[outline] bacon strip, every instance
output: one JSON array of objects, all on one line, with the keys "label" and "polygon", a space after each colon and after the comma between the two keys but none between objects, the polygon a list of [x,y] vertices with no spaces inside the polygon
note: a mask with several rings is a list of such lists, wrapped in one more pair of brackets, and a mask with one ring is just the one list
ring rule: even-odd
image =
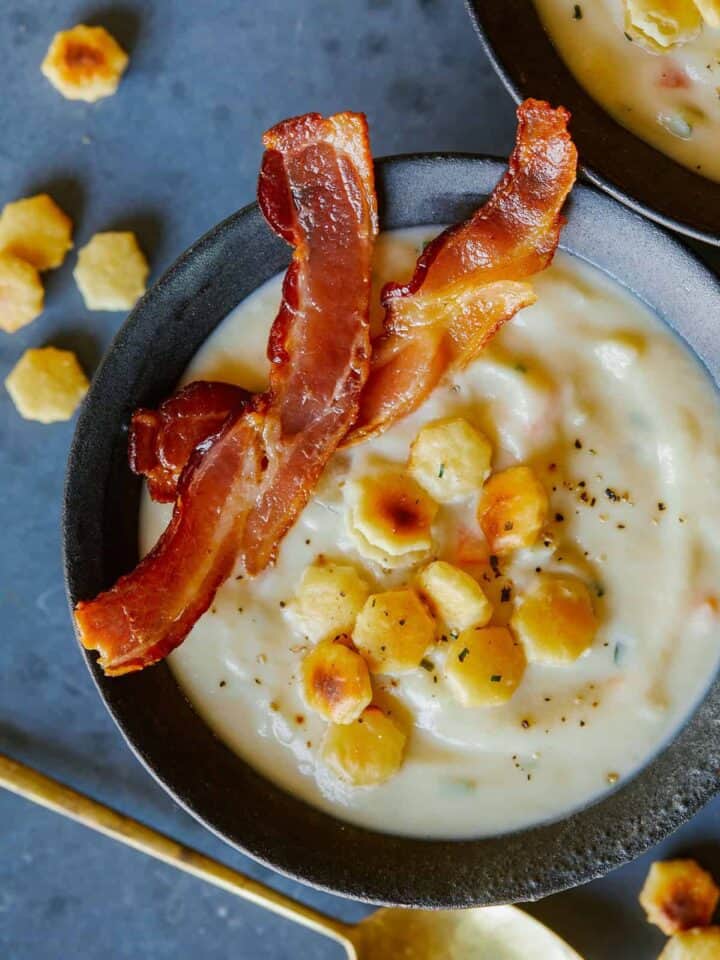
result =
[{"label": "bacon strip", "polygon": [[[532,287],[521,279],[492,279],[495,273],[520,278],[543,269],[552,259],[563,220],[558,213],[574,179],[575,153],[566,131],[567,112],[528,100],[519,110],[518,144],[510,162],[510,169],[490,200],[465,224],[448,229],[429,246],[420,257],[412,280],[407,285],[389,284],[382,293],[388,310],[384,334],[374,342],[370,379],[361,397],[361,412],[356,430],[346,442],[351,443],[380,431],[415,408],[449,368],[461,368],[474,358],[508,318],[536,300]],[[130,445],[131,467],[147,476],[152,499],[171,501],[174,497],[179,472],[195,446],[184,434],[197,430],[197,443],[211,434],[210,420],[217,412],[212,398],[197,394],[188,413],[171,399],[158,409],[164,429],[158,429],[155,412],[140,410],[133,416],[139,439]],[[447,270],[457,270],[460,275],[447,281]],[[143,442],[142,461],[135,449]],[[207,433],[203,436],[205,415],[208,419]],[[199,419],[188,424],[188,415]]]},{"label": "bacon strip", "polygon": [[326,119],[314,113],[281,123],[264,136],[265,151],[259,184],[259,203],[271,227],[295,247],[293,261],[285,277],[282,305],[273,326],[268,347],[271,369],[269,391],[252,399],[242,412],[231,414],[213,440],[197,447],[180,479],[172,521],[150,554],[133,571],[95,599],[77,604],[75,615],[82,644],[100,652],[99,664],[109,676],[138,670],[161,659],[182,642],[240,557],[248,573],[256,574],[273,560],[279,543],[305,505],[327,461],[357,416],[359,397],[369,369],[368,317],[372,251],[377,230],[376,198],[366,122],[362,115],[345,113]]},{"label": "bacon strip", "polygon": [[412,279],[406,284],[387,284],[381,296],[386,310],[383,333],[374,341],[370,376],[362,395],[358,420],[346,441],[348,445],[385,430],[394,422],[417,408],[447,370],[461,368],[472,360],[507,320],[536,299],[527,277],[545,268],[552,261],[564,220],[560,212],[576,177],[577,152],[567,129],[569,114],[564,108],[553,109],[546,103],[529,99],[519,106],[517,139],[508,170],[486,203],[466,222],[450,228],[437,237],[420,255]]},{"label": "bacon strip", "polygon": [[187,385],[162,403],[156,410],[141,408],[132,415],[129,434],[128,455],[131,469],[138,475],[145,476],[151,498],[157,502],[173,502],[176,497],[179,478],[196,447],[215,435],[231,413],[239,413],[247,407],[252,394],[240,387],[227,383],[208,381],[197,381]]}]

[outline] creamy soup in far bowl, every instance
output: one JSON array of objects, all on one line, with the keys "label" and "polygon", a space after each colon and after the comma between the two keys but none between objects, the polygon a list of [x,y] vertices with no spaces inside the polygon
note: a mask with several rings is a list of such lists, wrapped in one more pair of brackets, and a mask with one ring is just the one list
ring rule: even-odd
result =
[{"label": "creamy soup in far bowl", "polygon": [[[710,378],[666,327],[627,291],[576,258],[558,253],[552,266],[534,279],[538,303],[520,312],[472,364],[433,391],[420,408],[381,436],[336,453],[317,491],[281,546],[277,564],[254,580],[230,578],[183,645],[170,656],[170,666],[190,701],[215,732],[251,765],[283,788],[338,817],[382,831],[429,837],[480,837],[556,818],[601,796],[638,770],[675,731],[707,688],[720,660],[720,407]],[[394,775],[359,784],[364,762],[374,775],[381,760],[364,756],[362,735],[344,749],[312,697],[332,692],[307,685],[309,661],[325,643],[341,656],[355,644],[370,663],[374,696],[394,722],[379,750]],[[235,309],[200,350],[183,379],[226,379],[255,391],[266,385],[266,339],[280,299],[279,276]],[[411,274],[418,251],[438,228],[420,228],[381,235],[376,252],[375,285]],[[165,526],[169,508],[144,497],[140,520],[141,546],[148,551]],[[399,654],[380,641],[383,616],[393,622],[393,638],[412,628]],[[396,508],[389,526],[382,511],[402,483],[407,525]],[[340,627],[332,617],[351,609],[353,623]],[[418,606],[397,603],[411,593]]]},{"label": "creamy soup in far bowl", "polygon": [[720,182],[720,4],[715,0],[579,0],[534,0],[541,19],[558,51],[581,84],[619,123],[676,161],[710,179]]}]

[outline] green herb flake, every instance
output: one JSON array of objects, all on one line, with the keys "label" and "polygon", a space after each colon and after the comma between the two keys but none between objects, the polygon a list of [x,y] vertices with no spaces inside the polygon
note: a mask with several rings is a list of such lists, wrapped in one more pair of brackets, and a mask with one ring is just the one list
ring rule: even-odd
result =
[{"label": "green herb flake", "polygon": [[438,478],[442,478],[444,476],[445,470],[445,464],[441,462],[438,473]]},{"label": "green herb flake", "polygon": [[596,580],[593,584],[593,588],[598,598],[602,598],[605,594],[605,589],[603,584]]},{"label": "green herb flake", "polygon": [[683,140],[687,140],[692,137],[693,129],[693,125],[687,117],[681,113],[674,113],[670,114],[661,114],[658,118],[659,123],[671,134]]},{"label": "green herb flake", "polygon": [[429,672],[434,672],[434,663],[427,658],[423,658],[420,663],[420,667]]},{"label": "green herb flake", "polygon": [[466,794],[474,791],[477,787],[477,782],[471,778],[453,777],[445,780],[445,785],[449,792],[456,794]]},{"label": "green herb flake", "polygon": [[466,646],[458,655],[458,659],[461,663],[464,662],[470,651]]},{"label": "green herb flake", "polygon": [[502,675],[498,675],[496,674],[490,676],[490,681],[494,683],[498,683],[502,681]]},{"label": "green herb flake", "polygon": [[581,20],[583,17],[583,12],[581,6],[575,3],[573,13],[573,19],[577,20]]},{"label": "green herb flake", "polygon": [[625,652],[625,645],[621,642],[618,641],[615,645],[613,653],[613,661],[616,666],[620,666],[624,658]]},{"label": "green herb flake", "polygon": [[626,31],[624,31],[624,35],[626,39],[630,42],[633,42],[633,37]]},{"label": "green herb flake", "polygon": [[527,366],[521,362],[517,362],[514,366],[514,370],[519,373],[526,374],[528,370]]}]

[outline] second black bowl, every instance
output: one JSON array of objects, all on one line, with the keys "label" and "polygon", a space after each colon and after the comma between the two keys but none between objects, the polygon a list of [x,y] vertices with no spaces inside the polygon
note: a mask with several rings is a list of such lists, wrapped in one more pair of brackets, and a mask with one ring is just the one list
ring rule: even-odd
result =
[{"label": "second black bowl", "polygon": [[580,85],[555,49],[532,3],[528,0],[465,0],[489,57],[514,98],[519,101],[527,97],[535,97],[566,106],[572,113],[572,133],[579,150],[584,173],[591,181],[625,204],[666,226],[720,247],[720,184],[700,176],[677,163],[617,123]]},{"label": "second black bowl", "polygon": [[[122,678],[104,678],[92,654],[84,655],[99,692],[134,752],[168,792],[211,830],[248,854],[288,875],[347,896],[374,902],[429,907],[460,907],[535,899],[594,878],[640,854],[690,817],[717,792],[720,763],[720,684],[717,680],[681,733],[640,772],[610,795],[564,819],[496,837],[452,842],[383,834],[348,824],[312,807],[267,780],[217,739],[185,698],[166,663]],[[94,596],[136,563],[139,483],[127,465],[127,423],[133,410],[169,395],[202,342],[240,301],[288,264],[288,247],[269,230],[255,204],[232,216],[195,244],[143,298],[116,338],[96,376],[81,412],[68,467],[64,524],[66,578],[71,603]],[[561,245],[632,288],[686,339],[717,381],[720,374],[720,345],[713,324],[720,288],[712,273],[666,233],[589,187],[575,189]],[[467,217],[489,193],[505,169],[499,161],[460,156],[419,156],[380,161],[376,166],[383,229],[425,224],[447,224]]]}]

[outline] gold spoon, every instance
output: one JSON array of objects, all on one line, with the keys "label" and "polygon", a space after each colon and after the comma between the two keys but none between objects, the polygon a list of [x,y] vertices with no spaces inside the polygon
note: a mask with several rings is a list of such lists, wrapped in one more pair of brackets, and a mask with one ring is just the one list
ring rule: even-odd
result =
[{"label": "gold spoon", "polygon": [[547,928],[519,909],[505,906],[462,910],[436,911],[389,908],[379,910],[355,925],[349,925],[328,917],[273,890],[95,801],[28,767],[0,754],[0,786],[231,893],[334,940],[344,948],[349,960],[513,960],[537,957],[543,960],[582,960],[578,954]]}]

